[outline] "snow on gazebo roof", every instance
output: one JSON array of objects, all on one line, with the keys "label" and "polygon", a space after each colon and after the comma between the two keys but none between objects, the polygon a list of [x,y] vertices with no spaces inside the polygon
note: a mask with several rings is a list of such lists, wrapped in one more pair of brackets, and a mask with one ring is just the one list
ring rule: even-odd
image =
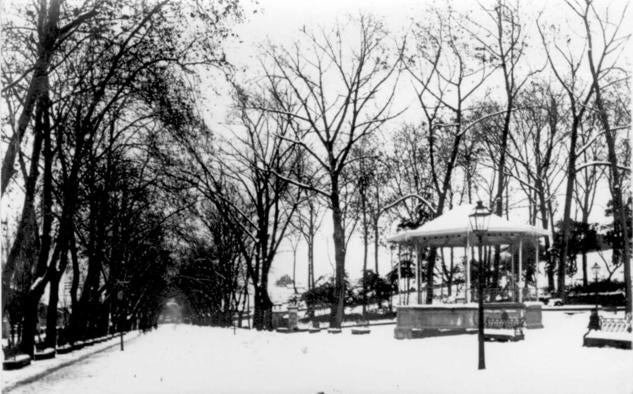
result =
[{"label": "snow on gazebo roof", "polygon": [[[425,246],[436,246],[440,247],[457,246],[467,246],[467,239],[469,245],[477,245],[477,238],[471,228],[469,216],[473,211],[475,206],[471,204],[466,204],[457,207],[415,229],[399,232],[391,236],[386,240],[389,242],[407,244],[421,244]],[[494,214],[490,214],[488,230],[483,240],[482,244],[510,244],[521,238],[536,238],[548,235],[548,231],[540,227],[510,221]]]}]

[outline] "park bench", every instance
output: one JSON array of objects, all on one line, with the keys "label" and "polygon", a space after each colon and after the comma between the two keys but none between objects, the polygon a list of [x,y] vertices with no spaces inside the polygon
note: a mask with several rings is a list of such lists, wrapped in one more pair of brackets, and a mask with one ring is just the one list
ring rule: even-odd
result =
[{"label": "park bench", "polygon": [[317,333],[321,331],[320,324],[317,320],[313,321],[312,326],[313,327],[309,328],[309,333]]},{"label": "park bench", "polygon": [[485,319],[484,326],[484,340],[504,342],[511,341],[517,341],[525,339],[523,329],[525,326],[525,318],[511,318],[503,314],[501,318],[489,317]]},{"label": "park bench", "polygon": [[599,347],[608,346],[625,349],[632,349],[632,345],[633,335],[631,321],[631,314],[627,313],[625,318],[606,318],[598,315],[597,311],[593,311],[590,320],[588,332],[583,335],[583,346],[590,347]]},{"label": "park bench", "polygon": [[351,331],[352,335],[361,335],[370,334],[369,323],[367,320],[359,320],[357,321],[356,322],[356,327],[353,327]]}]

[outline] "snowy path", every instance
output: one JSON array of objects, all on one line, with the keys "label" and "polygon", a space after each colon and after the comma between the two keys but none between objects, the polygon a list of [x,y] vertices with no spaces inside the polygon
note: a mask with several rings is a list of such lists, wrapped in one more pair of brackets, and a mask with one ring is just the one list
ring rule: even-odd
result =
[{"label": "snowy path", "polygon": [[127,344],[125,353],[113,348],[80,363],[60,370],[34,383],[20,387],[10,392],[35,393],[234,393],[340,393],[361,392],[365,393],[402,392],[453,393],[483,392],[488,393],[633,393],[633,352],[609,348],[591,349],[581,347],[582,335],[588,320],[587,313],[571,316],[558,312],[544,313],[545,330],[528,330],[525,341],[516,343],[486,343],[488,370],[477,372],[476,335],[468,335],[400,341],[393,339],[393,326],[374,326],[370,335],[353,337],[347,329],[338,335],[298,333],[292,334],[262,333],[240,330],[234,335],[233,330],[190,326],[164,326]]}]

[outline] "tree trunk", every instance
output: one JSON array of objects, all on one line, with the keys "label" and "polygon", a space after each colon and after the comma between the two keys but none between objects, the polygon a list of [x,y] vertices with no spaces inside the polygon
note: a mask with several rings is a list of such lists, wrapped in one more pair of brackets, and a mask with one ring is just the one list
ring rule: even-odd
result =
[{"label": "tree trunk", "polygon": [[23,323],[21,329],[21,341],[19,347],[21,353],[27,354],[33,357],[35,341],[36,328],[38,321],[38,314],[39,296],[34,292],[30,292],[25,298],[23,316]]},{"label": "tree trunk", "polygon": [[[449,167],[444,179],[442,188],[443,192],[440,194],[436,212],[434,216],[436,218],[442,214],[450,184],[450,173],[452,172],[457,154],[457,149],[459,146],[460,138],[456,138],[454,142],[453,151],[449,163]],[[432,247],[429,252],[428,257],[426,273],[427,277],[427,282],[426,303],[431,305],[433,301],[434,281],[434,275],[435,261],[437,254],[436,248]],[[458,115],[458,123],[461,122],[461,115]]]},{"label": "tree trunk", "polygon": [[367,299],[367,267],[368,259],[369,229],[366,211],[366,199],[364,195],[364,190],[361,190],[361,201],[363,233],[363,269],[362,273],[363,283],[363,302],[362,309],[363,319],[366,315]]},{"label": "tree trunk", "polygon": [[378,256],[379,252],[379,233],[378,220],[375,220],[373,224],[374,236],[374,254],[375,272],[378,277],[379,275],[379,260]]},{"label": "tree trunk", "polygon": [[2,269],[2,311],[4,312],[8,294],[7,290],[11,288],[11,281],[15,268],[20,264],[24,266],[24,269],[30,272],[30,268],[35,266],[39,249],[38,225],[34,206],[35,202],[36,186],[39,175],[39,159],[41,151],[43,139],[43,133],[38,129],[33,140],[31,162],[24,195],[24,201],[15,239],[11,247],[7,260]]},{"label": "tree trunk", "polygon": [[314,236],[310,235],[307,245],[308,251],[308,290],[313,289],[315,285],[314,274]]},{"label": "tree trunk", "polygon": [[558,294],[564,304],[566,301],[565,282],[566,276],[566,263],[568,251],[570,218],[572,199],[575,181],[576,149],[577,136],[580,119],[576,116],[574,117],[571,129],[570,144],[567,173],[567,182],[564,206],[564,211],[562,228],[563,244],[563,249],[559,257],[558,272]]},{"label": "tree trunk", "polygon": [[343,221],[338,192],[338,184],[337,180],[333,179],[332,184],[331,204],[333,224],[333,236],[335,252],[335,292],[336,306],[331,310],[330,319],[330,327],[336,328],[340,328],[344,317],[345,297],[346,290],[345,287],[345,256],[346,252],[345,237],[343,225]]},{"label": "tree trunk", "polygon": [[[34,272],[34,279],[29,281],[29,287],[26,293],[25,301],[24,320],[22,327],[21,343],[20,347],[22,352],[32,355],[33,351],[34,337],[38,320],[38,304],[48,280],[46,265],[48,261],[48,250],[44,251],[39,244],[38,230],[34,204],[35,186],[39,173],[38,169],[41,144],[49,130],[45,130],[44,123],[45,112],[44,107],[44,100],[39,100],[35,127],[34,150],[32,154],[30,169],[20,227],[17,233],[24,232],[24,236],[17,248],[16,257],[24,257],[24,269],[28,272]],[[47,190],[50,194],[50,183],[48,183]]]},{"label": "tree trunk", "polygon": [[[547,203],[545,193],[542,177],[537,175],[535,182],[536,191],[538,199],[538,209],[540,212],[542,228],[546,230],[550,229],[550,235],[551,233],[551,229],[549,225]],[[551,257],[548,253],[548,263],[546,267],[546,271],[548,282],[548,287],[550,292],[555,292],[554,269],[554,265]],[[550,237],[548,236],[545,240],[545,251],[549,251],[550,245]]]},{"label": "tree trunk", "polygon": [[53,274],[49,282],[49,298],[47,310],[46,329],[46,347],[50,347],[55,348],[57,344],[57,311],[59,288],[59,283],[62,275],[61,271],[58,276]]},{"label": "tree trunk", "polygon": [[293,250],[293,278],[292,276],[294,295],[298,294],[297,288],[296,285],[296,253],[297,255],[296,245],[295,248]]},{"label": "tree trunk", "polygon": [[33,356],[34,337],[38,322],[38,310],[39,302],[42,296],[46,286],[53,272],[56,261],[57,261],[59,248],[57,248],[51,260],[51,265],[48,270],[44,267],[37,267],[41,269],[44,268],[43,272],[36,272],[36,278],[31,285],[26,295],[25,300],[24,322],[23,322],[20,348],[23,353]]},{"label": "tree trunk", "polygon": [[268,294],[267,287],[267,275],[262,274],[259,284],[254,286],[254,308],[253,327],[257,330],[273,330],[272,319],[272,310],[273,304]]}]

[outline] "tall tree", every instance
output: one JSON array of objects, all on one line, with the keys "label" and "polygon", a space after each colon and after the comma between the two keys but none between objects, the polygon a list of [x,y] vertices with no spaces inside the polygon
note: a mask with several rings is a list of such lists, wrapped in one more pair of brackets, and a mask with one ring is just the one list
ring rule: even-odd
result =
[{"label": "tall tree", "polygon": [[[569,245],[570,231],[571,209],[573,194],[576,178],[576,170],[578,134],[582,125],[588,105],[594,93],[594,88],[582,82],[581,68],[585,54],[585,49],[576,54],[561,47],[556,41],[560,33],[556,26],[552,25],[549,33],[553,43],[548,42],[546,34],[539,22],[538,27],[550,68],[564,90],[571,120],[569,136],[569,154],[566,169],[566,185],[564,203],[564,209],[561,229],[562,237],[562,251],[559,259],[557,276],[559,296],[565,301],[566,295],[565,289],[566,263]],[[566,42],[568,49],[571,41],[569,36]]]},{"label": "tall tree", "polygon": [[[296,185],[320,194],[328,203],[332,216],[336,268],[335,273],[335,295],[337,302],[330,315],[330,326],[340,327],[343,317],[346,290],[345,279],[345,263],[347,238],[345,232],[345,189],[350,185],[345,183],[344,173],[352,159],[350,154],[354,146],[395,116],[390,109],[396,90],[395,77],[397,73],[397,62],[391,60],[387,48],[387,35],[381,23],[370,17],[362,16],[346,25],[346,29],[338,25],[331,31],[304,32],[304,37],[309,46],[303,49],[298,42],[292,51],[286,48],[270,48],[267,53],[271,66],[264,65],[267,85],[276,101],[276,106],[265,110],[289,116],[293,121],[294,135],[289,141],[303,149],[321,173],[310,184],[288,178]],[[348,40],[348,36],[356,32],[360,34],[357,42]]]},{"label": "tall tree", "polygon": [[[466,38],[468,33],[463,29],[465,18],[449,10],[446,16],[436,9],[426,21],[417,23],[412,35],[414,40],[410,51],[403,56],[403,65],[412,79],[420,105],[425,117],[425,122],[428,153],[435,204],[434,216],[440,216],[449,203],[453,177],[464,134],[482,119],[469,122],[465,115],[468,103],[476,94],[494,69],[476,61],[477,55]],[[429,254],[426,272],[427,284],[426,302],[432,304],[436,251],[432,248]],[[484,118],[499,115],[499,113],[487,114]]]},{"label": "tall tree", "polygon": [[[545,251],[550,250],[553,241],[554,221],[556,207],[553,201],[564,180],[565,166],[563,159],[566,154],[564,145],[566,136],[563,130],[567,125],[566,111],[563,100],[565,96],[547,81],[534,81],[517,96],[517,104],[522,110],[514,113],[513,122],[514,132],[509,135],[510,141],[507,154],[510,162],[508,173],[519,185],[528,201],[530,223],[534,225],[540,222],[541,227],[548,230],[550,234],[545,240]],[[552,292],[556,289],[554,275],[556,264],[552,255],[548,255],[548,261],[546,267],[549,287]]]},{"label": "tall tree", "polygon": [[[496,191],[492,200],[494,212],[499,216],[503,216],[504,205],[502,196],[508,187],[506,172],[507,153],[512,117],[512,113],[516,108],[516,98],[524,84],[528,81],[531,73],[523,76],[519,75],[522,58],[527,45],[524,32],[524,27],[520,19],[520,12],[518,5],[514,6],[503,0],[498,0],[493,9],[482,8],[492,21],[494,27],[490,29],[481,24],[477,24],[479,30],[486,34],[478,32],[472,36],[480,43],[492,62],[496,64],[502,75],[505,98],[503,120],[500,126],[500,135],[498,141],[498,149],[495,153],[497,171],[496,180],[497,184]],[[497,287],[499,278],[500,246],[495,246],[493,287]],[[489,41],[479,37],[490,37]]]},{"label": "tall tree", "polygon": [[264,111],[251,108],[262,106],[269,107],[270,98],[264,95],[249,94],[243,88],[236,86],[235,100],[236,118],[242,129],[234,132],[231,139],[227,139],[218,157],[211,139],[206,143],[188,138],[177,141],[185,150],[178,176],[187,181],[199,194],[201,198],[212,203],[237,232],[243,233],[245,238],[238,237],[240,252],[246,265],[248,275],[254,287],[254,328],[259,329],[272,329],[272,302],[268,293],[269,272],[280,245],[286,236],[293,216],[300,202],[302,191],[285,179],[302,176],[302,155],[300,149],[287,140],[291,132],[291,123],[286,116],[277,112]]},{"label": "tall tree", "polygon": [[307,280],[307,286],[308,290],[313,289],[315,285],[314,267],[315,257],[314,248],[317,234],[321,226],[324,215],[323,209],[318,200],[318,194],[308,190],[304,193],[305,197],[297,210],[292,223],[295,230],[301,234],[306,244],[307,250],[308,273]]},{"label": "tall tree", "polygon": [[[615,21],[610,21],[610,15],[601,16],[595,8],[591,0],[585,0],[584,4],[576,3],[569,3],[569,7],[583,22],[587,48],[587,56],[592,84],[592,88],[595,93],[594,102],[598,118],[607,143],[608,161],[611,182],[610,189],[612,197],[614,217],[614,229],[623,235],[624,241],[622,247],[626,288],[627,311],[633,311],[633,294],[631,273],[629,231],[627,224],[627,215],[621,185],[621,180],[624,171],[630,171],[629,167],[620,168],[616,148],[616,129],[621,125],[614,125],[605,97],[611,83],[618,83],[617,78],[612,78],[613,74],[625,74],[617,77],[625,79],[629,77],[626,72],[622,72],[617,60],[626,47],[631,34],[621,34],[620,30],[626,17],[627,6],[623,9]],[[629,123],[625,128],[630,128],[630,118]]]}]

